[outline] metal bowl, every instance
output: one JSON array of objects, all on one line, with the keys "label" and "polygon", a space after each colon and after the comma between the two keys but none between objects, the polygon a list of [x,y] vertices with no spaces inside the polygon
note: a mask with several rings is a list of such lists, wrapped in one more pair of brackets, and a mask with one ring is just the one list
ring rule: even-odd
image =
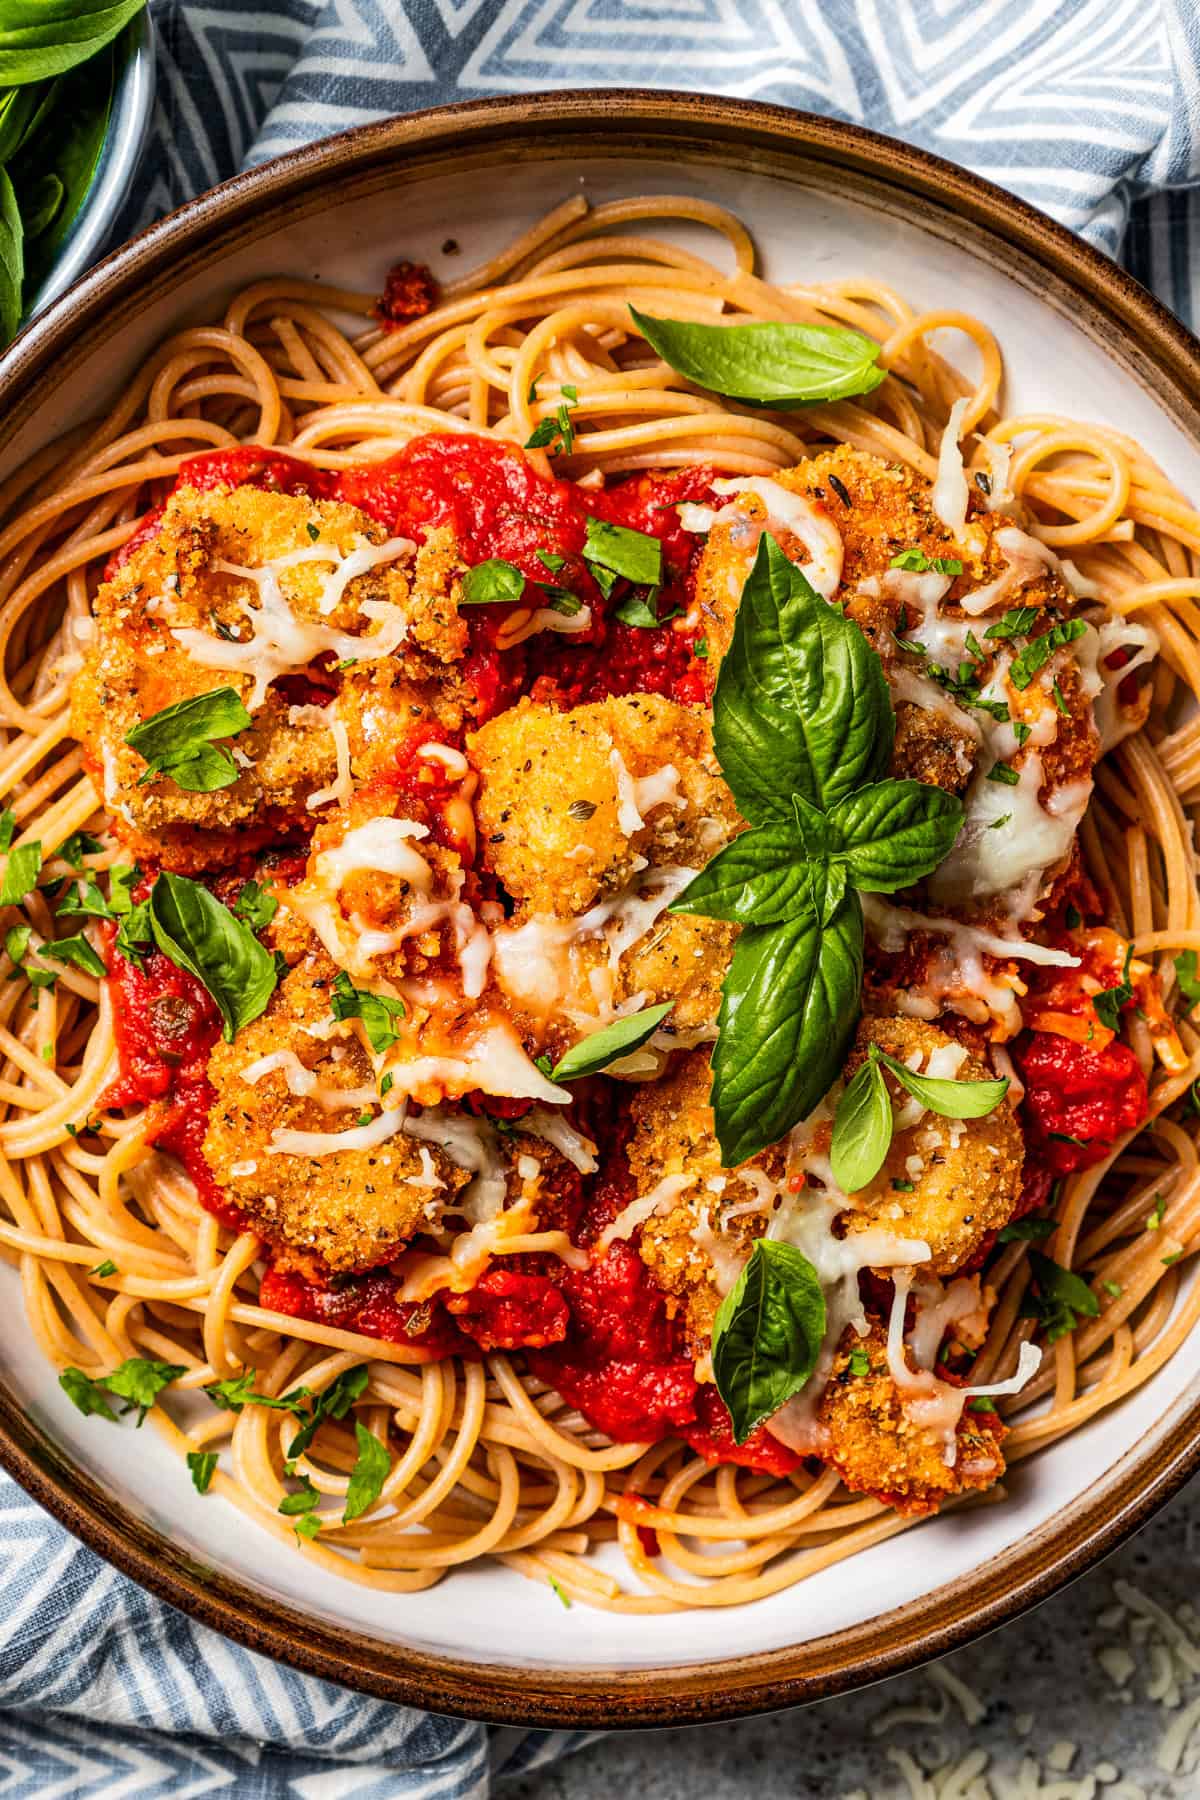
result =
[{"label": "metal bowl", "polygon": [[27,322],[54,300],[101,255],[130,190],[147,141],[153,109],[155,62],[154,35],[148,6],[127,25],[117,40],[117,67],[109,126],[90,188],[49,273],[30,300],[23,322]]}]

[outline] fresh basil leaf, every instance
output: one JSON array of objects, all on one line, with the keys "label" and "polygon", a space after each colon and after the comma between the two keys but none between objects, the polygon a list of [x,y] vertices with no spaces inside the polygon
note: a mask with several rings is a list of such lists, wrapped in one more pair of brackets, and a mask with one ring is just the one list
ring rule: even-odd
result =
[{"label": "fresh basil leaf", "polygon": [[75,870],[81,870],[86,855],[93,855],[101,853],[104,847],[99,838],[88,832],[79,830],[69,834],[59,847],[57,854]]},{"label": "fresh basil leaf", "polygon": [[32,933],[31,927],[27,925],[11,927],[4,935],[4,948],[11,961],[18,966],[23,963],[28,951]]},{"label": "fresh basil leaf", "polygon": [[294,1461],[309,1449],[320,1425],[326,1418],[341,1419],[345,1417],[354,1401],[361,1397],[368,1383],[369,1371],[364,1364],[345,1372],[316,1397],[309,1417],[290,1442],[287,1451],[288,1461]]},{"label": "fresh basil leaf", "polygon": [[132,889],[141,877],[140,867],[113,864],[109,870],[109,897],[108,904],[112,915],[120,917],[129,914],[133,909]]},{"label": "fresh basil leaf", "polygon": [[599,565],[613,573],[641,585],[658,588],[662,580],[662,544],[656,537],[630,528],[617,525],[590,515],[587,520],[586,539],[583,554],[586,562]]},{"label": "fresh basil leaf", "polygon": [[1080,618],[1058,622],[1047,632],[1030,640],[1014,660],[1009,671],[1009,679],[1018,690],[1026,689],[1056,651],[1083,636],[1089,628]]},{"label": "fresh basil leaf", "polygon": [[934,572],[953,577],[963,573],[963,562],[957,558],[935,557],[931,558],[918,548],[914,547],[905,550],[892,557],[889,564],[889,568],[917,572]]},{"label": "fresh basil leaf", "polygon": [[869,1053],[883,1064],[907,1092],[929,1111],[948,1118],[969,1119],[987,1116],[1001,1104],[1010,1086],[1009,1078],[970,1080],[961,1080],[931,1077],[917,1073],[873,1043]]},{"label": "fresh basil leaf", "polygon": [[93,56],[118,35],[127,23],[143,10],[145,0],[7,0],[0,14],[0,86],[18,86],[61,73]]},{"label": "fresh basil leaf", "polygon": [[672,1009],[675,1001],[669,1001],[620,1018],[582,1039],[569,1050],[551,1071],[549,1079],[555,1083],[576,1079],[596,1073],[637,1049],[648,1040]]},{"label": "fresh basil leaf", "polygon": [[0,886],[0,905],[17,904],[29,894],[36,884],[42,865],[42,851],[40,842],[33,842],[10,850]]},{"label": "fresh basil leaf", "polygon": [[224,1410],[240,1414],[245,1404],[255,1404],[269,1409],[287,1411],[302,1415],[306,1410],[301,1403],[311,1397],[311,1390],[303,1387],[290,1391],[286,1396],[272,1397],[259,1394],[255,1389],[256,1370],[246,1370],[240,1375],[207,1385],[203,1391],[213,1404]]},{"label": "fresh basil leaf", "polygon": [[[23,309],[24,259],[24,231],[19,205],[8,170],[0,167],[0,338],[5,344],[17,333]],[[0,40],[4,32],[0,26]]]},{"label": "fresh basil leaf", "polygon": [[811,1263],[796,1247],[761,1238],[734,1286],[722,1302],[715,1319],[712,1337],[712,1364],[715,1383],[729,1413],[735,1442],[741,1444],[806,1384],[817,1361],[826,1328],[826,1305],[821,1283]]},{"label": "fresh basil leaf", "polygon": [[755,824],[794,816],[793,795],[797,794],[826,810],[883,772],[890,758],[895,723],[880,659],[857,626],[823,601],[770,535],[764,534],[741,597],[730,648],[721,666],[714,697],[714,743],[721,768],[742,814]]},{"label": "fresh basil leaf", "polygon": [[275,897],[256,881],[248,879],[239,891],[233,906],[234,914],[256,932],[265,929],[275,917],[279,904]]},{"label": "fresh basil leaf", "polygon": [[385,1445],[359,1421],[355,1421],[355,1432],[358,1454],[350,1476],[342,1520],[348,1524],[367,1510],[379,1497],[391,1466],[391,1458]]},{"label": "fresh basil leaf", "polygon": [[10,88],[0,97],[0,164],[7,166],[18,149],[38,111],[41,97],[45,91],[45,85],[37,84]]},{"label": "fresh basil leaf", "polygon": [[191,974],[206,988],[223,1016],[225,1041],[232,1041],[238,1030],[263,1013],[276,987],[278,978],[275,960],[253,933],[203,886],[180,875],[160,873],[149,901],[149,919],[156,945],[171,961]]},{"label": "fresh basil leaf", "polygon": [[38,178],[23,203],[23,223],[28,241],[35,240],[51,227],[64,202],[65,188],[61,178],[52,172],[47,172]]},{"label": "fresh basil leaf", "polygon": [[827,858],[812,859],[807,866],[811,907],[822,927],[828,926],[834,919],[844,900],[848,884],[847,864]]},{"label": "fresh basil leaf", "polygon": [[1082,1278],[1039,1251],[1030,1248],[1028,1260],[1037,1291],[1026,1295],[1022,1308],[1023,1315],[1037,1317],[1044,1328],[1048,1341],[1052,1343],[1075,1329],[1081,1317],[1098,1317],[1100,1309],[1098,1298]]},{"label": "fresh basil leaf", "polygon": [[235,736],[252,725],[251,716],[233,688],[225,687],[167,706],[128,732],[123,742],[142,756],[148,765],[139,786],[165,775],[186,791],[210,792],[232,785],[239,777],[238,767],[227,750],[214,748],[212,740]]},{"label": "fresh basil leaf", "polygon": [[629,595],[618,602],[614,609],[614,616],[621,622],[627,625],[644,629],[656,629],[682,614],[683,608],[677,607],[660,616],[653,609],[651,603],[652,595],[645,598]]},{"label": "fresh basil leaf", "polygon": [[1178,986],[1181,996],[1189,1009],[1200,1003],[1200,977],[1198,977],[1198,960],[1196,950],[1185,950],[1174,958]]},{"label": "fresh basil leaf", "polygon": [[335,978],[331,1004],[333,1018],[340,1020],[355,1017],[361,1018],[371,1049],[379,1055],[398,1041],[399,1034],[392,1028],[392,1020],[405,1017],[405,1004],[401,999],[367,990],[357,989],[343,970]]},{"label": "fresh basil leaf", "polygon": [[15,812],[9,807],[0,816],[0,852],[8,852],[15,834],[16,825]]},{"label": "fresh basil leaf", "polygon": [[869,1055],[845,1088],[836,1108],[830,1155],[834,1179],[845,1194],[868,1187],[884,1164],[894,1133],[894,1115],[890,1096],[880,1065]]},{"label": "fresh basil leaf", "polygon": [[69,1366],[60,1372],[59,1384],[83,1416],[98,1415],[118,1423],[118,1416],[109,1403],[102,1382],[93,1380],[77,1367]]},{"label": "fresh basil leaf", "polygon": [[1008,609],[1000,619],[988,627],[984,633],[985,640],[1008,640],[1027,634],[1039,617],[1039,609],[1031,606]]},{"label": "fresh basil leaf", "polygon": [[188,1452],[185,1459],[196,1491],[201,1494],[207,1493],[218,1464],[218,1454],[211,1452]]},{"label": "fresh basil leaf", "polygon": [[879,345],[864,335],[844,327],[762,322],[720,326],[649,317],[630,306],[633,323],[658,355],[672,368],[701,387],[729,398],[784,408],[815,401],[828,401],[870,393],[885,379],[886,371],[878,365]]},{"label": "fresh basil leaf", "polygon": [[842,1068],[858,1016],[863,966],[862,909],[853,893],[828,927],[821,928],[811,915],[767,926],[747,926],[738,938],[724,986],[712,1063],[712,1102],[724,1166],[732,1169],[779,1139],[818,1104]]},{"label": "fresh basil leaf", "polygon": [[735,838],[712,858],[669,907],[670,912],[703,916],[743,924],[765,924],[798,916],[810,906],[809,865],[795,829],[784,820],[759,826]]},{"label": "fresh basil leaf", "polygon": [[505,559],[491,558],[466,571],[462,579],[460,604],[472,605],[519,601],[524,593],[527,578],[518,567]]},{"label": "fresh basil leaf", "polygon": [[107,975],[106,965],[87,939],[81,933],[73,936],[46,943],[42,946],[41,954],[50,959],[70,964],[99,979]]},{"label": "fresh basil leaf", "polygon": [[1028,1215],[1004,1226],[997,1232],[997,1243],[1007,1243],[1017,1241],[1041,1241],[1053,1234],[1058,1222],[1055,1218],[1035,1215]]},{"label": "fresh basil leaf", "polygon": [[284,1495],[278,1506],[278,1512],[286,1517],[313,1513],[319,1504],[320,1495],[309,1477],[305,1476],[298,1490]]},{"label": "fresh basil leaf", "polygon": [[97,1413],[115,1422],[117,1416],[108,1405],[104,1394],[116,1395],[129,1402],[123,1412],[138,1411],[136,1424],[140,1427],[161,1390],[187,1372],[184,1366],[135,1357],[128,1359],[108,1374],[93,1380],[74,1367],[67,1368],[60,1376],[60,1384],[78,1408],[86,1414]]},{"label": "fresh basil leaf", "polygon": [[963,803],[955,796],[935,786],[912,780],[885,780],[862,788],[839,802],[830,815],[830,826],[840,833],[846,847],[849,878],[859,890],[889,893],[912,885],[933,870],[949,853],[963,821]]},{"label": "fresh basil leaf", "polygon": [[150,900],[146,899],[132,907],[119,926],[115,946],[118,952],[128,960],[139,966],[143,960],[146,948],[154,943]]}]

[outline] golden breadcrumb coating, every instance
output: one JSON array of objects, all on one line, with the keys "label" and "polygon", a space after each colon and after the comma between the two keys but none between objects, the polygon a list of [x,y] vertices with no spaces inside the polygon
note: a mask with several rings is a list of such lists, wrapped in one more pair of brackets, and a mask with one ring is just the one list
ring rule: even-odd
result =
[{"label": "golden breadcrumb coating", "polygon": [[[1005,1472],[1001,1444],[1005,1432],[995,1415],[979,1415],[965,1409],[957,1430],[953,1463],[947,1463],[944,1435],[916,1422],[904,1406],[888,1365],[886,1327],[874,1320],[866,1337],[859,1338],[851,1327],[844,1335],[817,1413],[826,1438],[821,1454],[851,1490],[875,1496],[900,1513],[916,1516],[929,1513],[957,1494],[991,1487]],[[869,1372],[857,1374],[865,1356]]]},{"label": "golden breadcrumb coating", "polygon": [[[956,539],[934,511],[931,485],[916,471],[844,445],[771,477],[779,486],[806,497],[838,529],[844,548],[841,593],[848,613],[880,655],[894,691],[896,734],[891,773],[960,792],[966,788],[979,753],[979,714],[947,703],[946,689],[929,675],[929,662],[899,648],[921,616],[918,607],[904,596],[913,575],[891,569],[893,559],[907,551],[962,564],[934,609],[938,616],[974,626],[984,660],[967,657],[983,685],[993,671],[999,644],[983,635],[999,613],[968,621],[957,604],[959,598],[1012,574],[1012,564],[997,538],[1016,524],[1010,514],[980,510],[976,494],[962,539]],[[1099,750],[1088,704],[1081,694],[1069,649],[1054,659],[1062,705],[1053,700],[1048,682],[1038,683],[1011,702],[1014,718],[1024,720],[1052,705],[1059,714],[1054,740],[1041,752],[1045,792],[1088,772]],[[711,658],[720,661],[730,644],[740,591],[754,557],[757,540],[736,517],[713,526],[697,574],[697,597],[708,632]],[[1075,609],[1074,598],[1057,569],[1043,564],[1015,585],[1005,604],[1066,617]],[[769,508],[758,497],[745,493],[736,499],[740,518],[766,523]],[[799,564],[808,561],[808,551],[788,531],[775,529],[783,550]],[[960,659],[955,655],[946,669],[952,680],[960,674]],[[1018,771],[1030,749],[1010,759]],[[1038,633],[1050,619],[1031,627]]]},{"label": "golden breadcrumb coating", "polygon": [[[358,1129],[360,1119],[379,1117],[373,1068],[351,1020],[333,1023],[330,998],[337,967],[319,952],[285,977],[264,1014],[240,1031],[234,1044],[218,1043],[212,1053],[208,1076],[216,1092],[203,1149],[216,1180],[265,1237],[319,1256],[330,1271],[347,1273],[383,1265],[427,1220],[431,1200],[440,1204],[464,1185],[468,1176],[436,1146],[424,1146],[401,1130],[374,1146],[318,1155],[277,1152],[270,1147],[277,1130],[340,1134]],[[244,1073],[265,1058],[282,1059],[251,1084]]]},{"label": "golden breadcrumb coating", "polygon": [[[693,1179],[663,1214],[652,1216],[643,1227],[640,1245],[641,1256],[661,1289],[680,1300],[685,1308],[689,1337],[696,1355],[708,1351],[713,1319],[723,1292],[735,1277],[753,1240],[766,1226],[765,1212],[727,1219],[726,1210],[759,1197],[754,1178],[724,1171],[709,1099],[711,1080],[708,1052],[700,1050],[676,1054],[662,1078],[636,1087],[631,1108],[633,1131],[626,1152],[639,1197],[649,1194],[665,1176],[689,1175]],[[783,1147],[773,1147],[752,1159],[744,1168],[763,1171],[767,1178],[778,1182],[783,1172]]]},{"label": "golden breadcrumb coating", "polygon": [[[353,506],[241,487],[225,493],[180,489],[168,502],[157,530],[99,590],[94,604],[95,632],[72,688],[72,727],[117,830],[135,850],[181,870],[218,866],[312,822],[308,801],[338,780],[339,762],[335,717],[345,725],[351,757],[377,738],[377,713],[393,711],[390,693],[397,679],[426,682],[464,653],[467,631],[457,611],[454,547],[446,534],[435,534],[413,559],[393,560],[352,577],[328,614],[318,604],[333,562],[387,538],[382,528]],[[298,553],[307,557],[326,544],[334,554],[328,561],[306,560],[277,571],[279,589],[293,620],[327,627],[366,644],[387,619],[374,608],[399,609],[408,633],[385,667],[364,659],[348,681],[326,666],[320,686],[335,706],[299,704],[274,684],[253,712],[253,724],[231,741],[240,774],[233,784],[210,793],[189,792],[165,774],[142,784],[147,763],[123,741],[129,731],[169,705],[227,687],[248,703],[256,686],[251,672],[208,666],[181,643],[176,631],[198,632],[218,646],[247,638],[261,598],[256,583],[235,571]]]},{"label": "golden breadcrumb coating", "polygon": [[468,755],[481,776],[476,808],[483,863],[526,910],[572,918],[627,885],[645,857],[653,867],[674,864],[698,868],[743,827],[713,753],[710,722],[704,712],[656,695],[634,694],[560,711],[524,700],[468,737]]},{"label": "golden breadcrumb coating", "polygon": [[518,903],[511,925],[594,916],[586,931],[575,935],[544,984],[541,1008],[510,986],[510,994],[539,1024],[544,1040],[563,1048],[580,1034],[566,1028],[564,1014],[595,1015],[597,982],[609,981],[614,1007],[641,993],[648,1004],[674,1001],[669,1029],[684,1032],[707,1026],[715,1017],[737,928],[716,921],[672,914],[661,908],[613,959],[602,933],[617,919],[622,898],[656,889],[650,871],[698,870],[744,827],[714,758],[709,717],[702,711],[654,695],[631,695],[559,712],[524,700],[467,739],[470,758],[481,775],[476,808],[481,861]]},{"label": "golden breadcrumb coating", "polygon": [[[1009,1222],[1020,1192],[1024,1157],[1023,1136],[1008,1098],[991,1113],[979,1119],[953,1120],[926,1111],[912,1127],[896,1131],[882,1170],[870,1187],[855,1193],[841,1221],[847,1233],[884,1229],[902,1238],[925,1241],[931,1252],[930,1271],[946,1276],[967,1263],[989,1234]],[[847,1080],[855,1074],[873,1041],[903,1064],[919,1054],[922,1073],[932,1052],[956,1042],[934,1025],[916,1019],[867,1017],[861,1021],[853,1050],[846,1065]],[[996,1073],[981,1056],[968,1051],[952,1078],[960,1081],[994,1079]],[[899,1107],[908,1099],[891,1076],[884,1075]]]}]

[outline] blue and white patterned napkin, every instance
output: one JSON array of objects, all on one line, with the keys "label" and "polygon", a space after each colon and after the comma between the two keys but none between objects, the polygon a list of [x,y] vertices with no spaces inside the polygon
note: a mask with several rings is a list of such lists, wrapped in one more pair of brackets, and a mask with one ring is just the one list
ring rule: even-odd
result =
[{"label": "blue and white patterned napkin", "polygon": [[[1200,182],[1200,11],[1191,0],[819,0],[257,0],[152,0],[160,41],[154,138],[121,237],[248,164],[356,124],[443,102],[541,88],[643,85],[728,93],[806,108],[899,136],[989,175],[1123,260],[1185,319],[1200,317],[1200,200],[1190,184]],[[6,1799],[236,1795],[252,1800],[486,1799],[493,1781],[524,1772],[578,1745],[580,1734],[499,1732],[385,1705],[270,1663],[201,1628],[117,1575],[0,1476],[0,1791]]]}]

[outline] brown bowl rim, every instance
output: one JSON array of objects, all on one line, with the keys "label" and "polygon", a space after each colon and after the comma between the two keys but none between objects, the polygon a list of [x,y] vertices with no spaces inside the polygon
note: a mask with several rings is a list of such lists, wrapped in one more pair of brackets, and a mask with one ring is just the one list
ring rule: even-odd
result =
[{"label": "brown bowl rim", "polygon": [[[0,1466],[85,1545],[151,1592],[204,1625],[296,1670],[402,1704],[499,1724],[555,1728],[639,1728],[711,1722],[811,1702],[912,1669],[994,1629],[1048,1598],[1124,1542],[1200,1468],[1200,1393],[1190,1390],[1055,1520],[981,1567],[891,1612],[813,1641],[721,1662],[623,1670],[484,1663],[392,1643],[313,1617],[197,1561],[119,1503],[51,1441],[0,1385]],[[396,168],[406,156],[503,147],[524,130],[541,142],[651,156],[666,148],[694,163],[713,158],[713,147],[750,167],[756,155],[821,163],[903,191],[910,209],[963,219],[1087,301],[1102,334],[1106,329],[1170,416],[1200,440],[1200,414],[1188,396],[1200,392],[1200,344],[1164,306],[1104,255],[1014,195],[926,151],[853,125],[769,104],[656,89],[603,89],[510,95],[434,108],[375,123],[293,150],[194,199],[111,254],[29,325],[0,360],[0,404],[13,425],[36,412],[38,377],[54,363],[71,362],[154,282],[177,282],[192,257],[212,260],[241,228],[273,229],[337,171]]]}]

